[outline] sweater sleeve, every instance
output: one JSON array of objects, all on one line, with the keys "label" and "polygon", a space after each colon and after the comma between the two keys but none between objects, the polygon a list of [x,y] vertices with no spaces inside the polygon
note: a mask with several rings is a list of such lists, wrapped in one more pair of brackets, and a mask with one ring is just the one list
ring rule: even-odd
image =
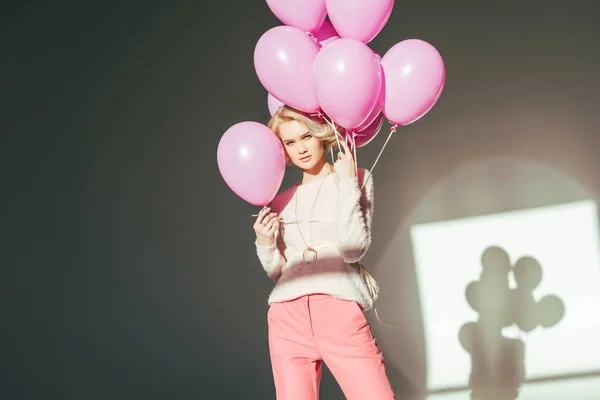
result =
[{"label": "sweater sleeve", "polygon": [[[258,245],[255,240],[256,253],[263,268],[269,277],[275,282],[279,279],[287,262],[284,255],[285,245],[283,238],[281,234],[283,229],[282,225],[275,233],[275,242],[269,246]],[[281,213],[281,194],[274,198],[271,204],[271,208],[273,212]]]},{"label": "sweater sleeve", "polygon": [[[357,177],[350,179],[339,179],[338,184],[338,218],[337,245],[340,253],[345,262],[350,263],[358,262],[362,258],[369,248],[371,241],[371,225],[374,208],[374,188],[372,175],[364,169],[359,169]],[[361,189],[366,179],[362,192]]]},{"label": "sweater sleeve", "polygon": [[276,282],[281,275],[286,262],[285,258],[278,246],[278,238],[275,243],[269,246],[262,246],[255,243],[257,255],[262,266],[268,276]]}]

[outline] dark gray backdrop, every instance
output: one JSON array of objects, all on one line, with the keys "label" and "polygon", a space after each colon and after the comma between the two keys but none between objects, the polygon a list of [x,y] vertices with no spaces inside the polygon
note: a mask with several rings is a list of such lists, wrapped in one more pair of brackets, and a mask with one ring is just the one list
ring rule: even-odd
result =
[{"label": "dark gray backdrop", "polygon": [[[266,301],[271,285],[254,256],[251,214],[257,210],[236,197],[220,178],[216,163],[216,147],[223,132],[239,120],[267,120],[266,95],[255,74],[251,55],[259,35],[279,23],[261,0],[211,2],[102,2],[93,4],[65,3],[36,6],[12,2],[1,10],[2,56],[2,212],[1,370],[3,399],[274,399],[266,336]],[[439,103],[422,121],[398,131],[375,171],[377,205],[373,246],[367,257],[372,264],[427,190],[448,171],[469,159],[493,156],[521,156],[545,162],[580,180],[595,194],[600,187],[598,112],[600,30],[597,26],[595,1],[555,2],[536,0],[495,2],[398,0],[389,22],[371,46],[382,55],[399,40],[415,37],[429,41],[443,54],[447,69],[446,88]],[[419,370],[411,382],[395,375],[394,380],[399,399],[418,398],[424,378]],[[369,168],[384,140],[385,132],[359,153],[360,165]],[[344,398],[329,374],[321,385],[323,399]],[[404,300],[416,308],[419,301],[406,295]],[[286,184],[298,177],[290,172]]]}]

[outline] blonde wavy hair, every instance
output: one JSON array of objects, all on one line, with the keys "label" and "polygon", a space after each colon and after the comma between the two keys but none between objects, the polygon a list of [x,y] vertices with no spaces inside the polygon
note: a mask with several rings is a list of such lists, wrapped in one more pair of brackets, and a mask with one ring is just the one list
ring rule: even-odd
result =
[{"label": "blonde wavy hair", "polygon": [[[268,122],[267,126],[281,139],[279,128],[284,123],[292,121],[296,121],[306,125],[311,134],[323,143],[325,152],[332,150],[337,143],[336,132],[341,133],[343,129],[332,122],[328,122],[322,114],[310,114],[293,108],[286,105],[281,107]],[[289,166],[292,163],[286,153],[286,161]]]},{"label": "blonde wavy hair", "polygon": [[[331,151],[337,144],[338,139],[336,135],[343,133],[344,129],[339,126],[325,116],[319,113],[311,114],[298,110],[284,104],[272,117],[266,125],[281,139],[279,128],[284,122],[296,121],[305,124],[310,132],[319,140],[324,143],[324,152]],[[369,273],[362,263],[357,262],[350,264],[359,270],[360,275],[363,280],[374,303],[377,301],[379,293],[379,287],[375,279]],[[286,152],[286,162],[291,166],[291,162]],[[376,308],[375,313],[379,322],[385,325],[379,318]]]}]

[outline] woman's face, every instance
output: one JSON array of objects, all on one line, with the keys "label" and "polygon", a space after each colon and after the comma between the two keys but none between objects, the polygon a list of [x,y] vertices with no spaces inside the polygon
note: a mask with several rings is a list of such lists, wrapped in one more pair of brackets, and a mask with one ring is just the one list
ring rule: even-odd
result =
[{"label": "woman's face", "polygon": [[281,140],[288,156],[293,164],[305,170],[309,170],[319,163],[324,155],[324,145],[322,141],[313,136],[306,125],[297,121],[289,121],[282,123],[279,127],[279,132]]}]

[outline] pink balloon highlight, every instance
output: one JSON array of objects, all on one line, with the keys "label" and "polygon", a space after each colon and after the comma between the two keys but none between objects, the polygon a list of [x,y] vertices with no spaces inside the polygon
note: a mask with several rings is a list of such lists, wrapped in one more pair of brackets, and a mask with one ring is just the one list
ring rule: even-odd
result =
[{"label": "pink balloon highlight", "polygon": [[313,32],[320,28],[326,17],[326,12],[325,0],[304,0],[300,1],[280,0],[266,0],[267,5],[273,13],[283,24],[297,28],[305,32]]},{"label": "pink balloon highlight", "polygon": [[[385,99],[385,86],[383,78],[384,74],[383,69],[380,64],[381,74],[381,78],[380,91],[378,96],[377,101],[372,110],[365,120],[361,124],[355,128],[355,131],[361,131],[365,129],[369,126],[377,119],[381,112],[383,108]],[[378,54],[374,53],[374,55],[380,63],[381,58]]]},{"label": "pink balloon highlight", "polygon": [[445,68],[443,60],[437,49],[427,42],[417,39],[409,39],[398,43],[388,50],[382,59],[381,63],[384,71],[385,98],[383,111],[389,122],[400,125],[407,125],[415,122],[428,112],[434,106],[441,95],[445,81]]},{"label": "pink balloon highlight", "polygon": [[348,129],[353,129],[361,124],[369,116],[375,105],[380,93],[382,80],[380,64],[368,46],[358,40],[342,38],[334,41],[319,51],[314,63],[314,83],[319,103],[323,111],[339,125]]},{"label": "pink balloon highlight", "polygon": [[278,137],[266,126],[257,122],[247,121],[235,124],[224,133],[218,145],[217,154],[218,167],[223,178],[232,191],[245,201],[257,206],[266,206],[273,200],[281,186],[285,171],[285,156],[283,147]]},{"label": "pink balloon highlight", "polygon": [[255,70],[260,82],[266,90],[282,102],[294,108],[307,112],[315,112],[320,108],[313,82],[313,63],[319,51],[319,46],[305,33],[296,28],[287,26],[279,26],[270,29],[262,35],[255,46],[254,57]]},{"label": "pink balloon highlight", "polygon": [[368,43],[379,34],[389,19],[394,5],[394,0],[326,0],[326,6],[329,18],[335,28],[342,38],[350,38],[358,40],[364,43]]}]

